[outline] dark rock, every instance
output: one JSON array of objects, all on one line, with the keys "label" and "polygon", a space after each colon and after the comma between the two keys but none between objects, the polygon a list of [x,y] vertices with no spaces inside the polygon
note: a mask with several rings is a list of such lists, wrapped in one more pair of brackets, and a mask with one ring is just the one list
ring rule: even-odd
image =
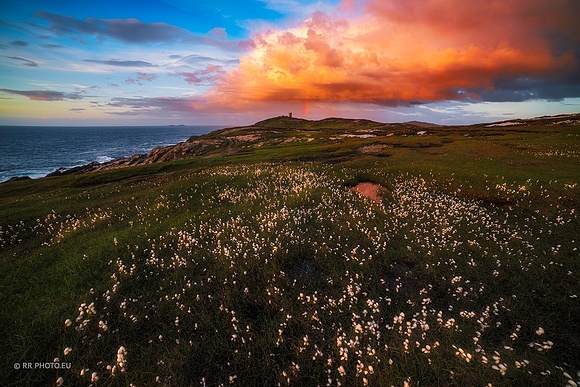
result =
[{"label": "dark rock", "polygon": [[32,179],[28,176],[16,176],[11,178],[4,182],[22,181],[25,180],[30,180]]},{"label": "dark rock", "polygon": [[60,168],[51,173],[47,174],[47,177],[56,176],[87,173],[95,170],[101,164],[97,162],[93,162],[86,165],[69,168]]}]

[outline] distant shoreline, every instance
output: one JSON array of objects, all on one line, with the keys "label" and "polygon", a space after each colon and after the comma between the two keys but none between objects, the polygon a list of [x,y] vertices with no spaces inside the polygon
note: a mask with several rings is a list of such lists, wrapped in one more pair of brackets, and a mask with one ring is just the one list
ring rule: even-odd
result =
[{"label": "distant shoreline", "polygon": [[24,126],[0,125],[0,182],[5,182],[13,178],[29,177],[35,179],[44,177],[60,168],[73,168],[96,162],[105,162],[132,155],[146,153],[157,147],[173,145],[185,141],[192,136],[206,134],[222,127],[213,125],[197,126],[87,126],[82,127],[70,126]]}]

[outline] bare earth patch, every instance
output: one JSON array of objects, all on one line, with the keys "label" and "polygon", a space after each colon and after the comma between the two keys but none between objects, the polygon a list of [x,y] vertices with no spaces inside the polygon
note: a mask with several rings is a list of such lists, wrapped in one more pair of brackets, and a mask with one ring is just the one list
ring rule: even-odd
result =
[{"label": "bare earth patch", "polygon": [[362,182],[350,189],[377,202],[381,202],[381,196],[385,189],[380,185],[368,182]]},{"label": "bare earth patch", "polygon": [[386,145],[376,144],[374,145],[370,145],[359,148],[358,149],[361,153],[366,154],[378,153],[379,152],[383,150],[388,147]]}]

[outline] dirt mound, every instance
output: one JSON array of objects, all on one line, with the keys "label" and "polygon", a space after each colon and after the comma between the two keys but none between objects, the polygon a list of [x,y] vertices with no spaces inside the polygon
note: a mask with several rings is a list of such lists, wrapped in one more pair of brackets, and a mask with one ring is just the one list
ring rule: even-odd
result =
[{"label": "dirt mound", "polygon": [[377,184],[369,182],[361,182],[350,189],[377,202],[381,202],[381,196],[386,190],[385,188]]}]

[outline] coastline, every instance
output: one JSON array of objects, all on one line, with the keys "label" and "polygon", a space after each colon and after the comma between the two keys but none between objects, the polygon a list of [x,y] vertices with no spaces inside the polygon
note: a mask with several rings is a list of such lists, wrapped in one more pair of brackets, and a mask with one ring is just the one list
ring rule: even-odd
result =
[{"label": "coastline", "polygon": [[89,165],[104,164],[120,159],[148,153],[158,147],[174,146],[187,140],[194,136],[203,135],[222,127],[208,124],[207,126],[161,126],[140,127],[114,126],[92,127],[34,127],[0,126],[0,136],[3,140],[0,144],[0,183],[27,178],[36,179],[42,178],[60,171],[83,169]]}]

